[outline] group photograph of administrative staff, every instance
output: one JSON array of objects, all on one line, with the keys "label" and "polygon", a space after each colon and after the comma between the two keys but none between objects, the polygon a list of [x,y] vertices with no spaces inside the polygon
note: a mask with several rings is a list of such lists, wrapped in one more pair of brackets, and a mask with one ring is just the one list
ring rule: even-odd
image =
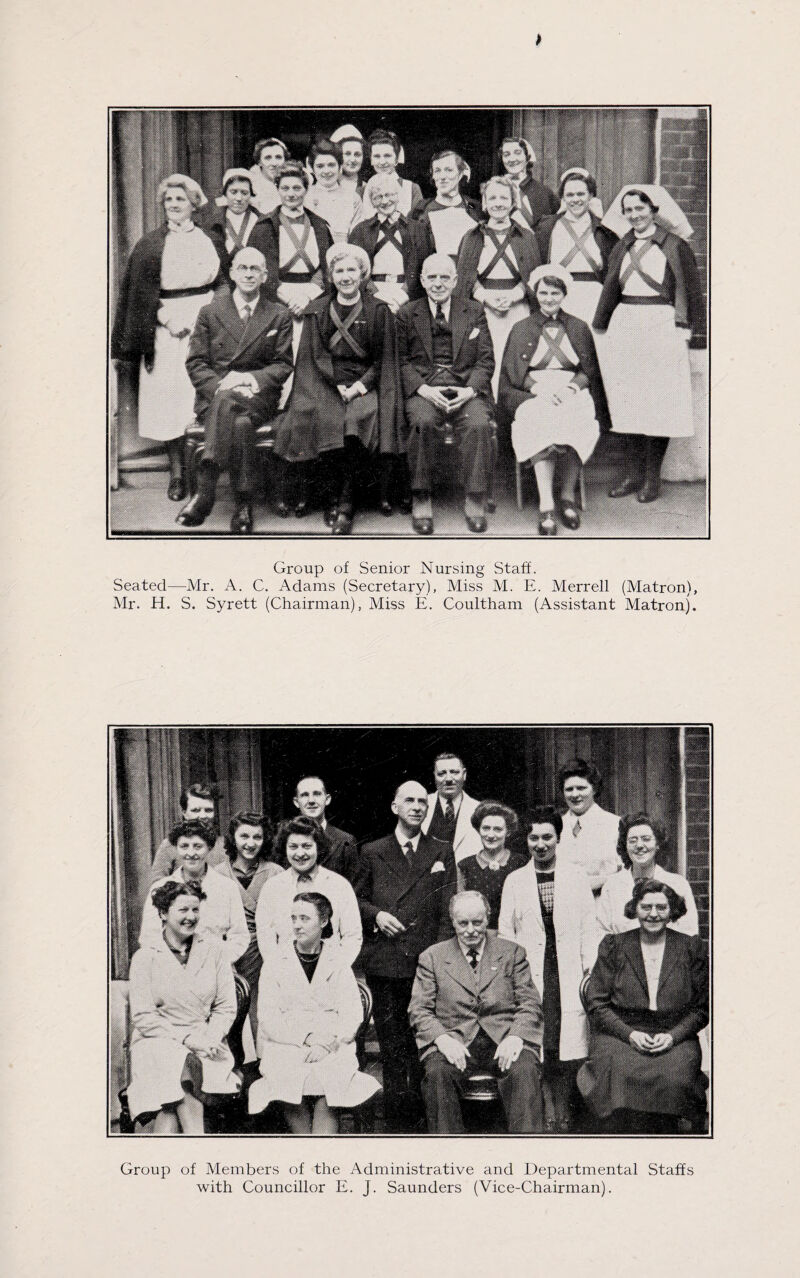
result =
[{"label": "group photograph of administrative staff", "polygon": [[708,536],[708,359],[709,108],[699,106],[544,107],[112,109],[109,114],[109,342],[108,532],[112,536],[251,536],[701,538]]},{"label": "group photograph of administrative staff", "polygon": [[491,1135],[705,1137],[711,1134],[710,984],[712,731],[708,725],[115,727],[109,731],[109,878],[108,1135]]}]

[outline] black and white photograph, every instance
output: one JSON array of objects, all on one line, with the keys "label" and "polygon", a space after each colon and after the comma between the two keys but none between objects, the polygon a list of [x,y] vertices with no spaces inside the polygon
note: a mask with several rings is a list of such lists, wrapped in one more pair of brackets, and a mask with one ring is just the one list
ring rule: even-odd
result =
[{"label": "black and white photograph", "polygon": [[709,954],[712,928],[712,728],[703,724],[496,725],[120,726],[109,729],[109,963],[107,1131],[112,1136],[402,1136],[708,1137],[712,1130]]},{"label": "black and white photograph", "polygon": [[428,107],[110,108],[109,125],[107,536],[118,537],[584,538],[693,539],[709,537],[709,257],[710,109],[706,106]]}]

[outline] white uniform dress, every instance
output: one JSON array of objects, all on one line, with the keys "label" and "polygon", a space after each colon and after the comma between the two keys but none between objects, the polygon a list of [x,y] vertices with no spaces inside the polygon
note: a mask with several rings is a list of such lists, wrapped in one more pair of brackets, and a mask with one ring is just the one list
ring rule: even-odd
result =
[{"label": "white uniform dress", "polygon": [[362,218],[362,201],[351,185],[339,186],[331,191],[315,183],[308,191],[305,198],[305,207],[320,216],[328,223],[334,242],[345,242],[350,231]]},{"label": "white uniform dress", "polygon": [[182,1101],[186,1091],[220,1094],[238,1092],[241,1083],[234,1072],[234,1059],[226,1044],[224,1057],[214,1061],[192,1055],[182,1041],[192,1030],[204,1035],[209,1032],[218,1042],[225,1038],[236,1016],[236,999],[233,972],[220,943],[214,937],[195,935],[185,966],[168,947],[160,931],[134,954],[129,972],[129,1004],[133,1028],[130,1049],[131,1080],[128,1089],[129,1108],[134,1118],[160,1110],[164,1106]]},{"label": "white uniform dress", "polygon": [[[573,219],[566,213],[558,217],[552,229],[550,245],[549,262],[563,266],[572,275],[572,283],[563,305],[564,310],[575,315],[591,326],[602,289],[601,273],[603,264],[600,250],[592,232],[592,219],[587,211],[580,219]],[[595,334],[595,345],[603,338],[603,334]]]},{"label": "white uniform dress", "polygon": [[690,436],[694,433],[689,355],[683,329],[676,328],[674,307],[662,299],[661,292],[668,261],[657,243],[647,236],[635,240],[621,264],[620,275],[622,297],[614,311],[599,355],[612,423],[612,432],[674,438]]},{"label": "white uniform dress", "polygon": [[[375,298],[397,308],[409,300],[406,285],[399,282],[396,277],[404,276],[405,268],[402,253],[393,240],[382,242],[375,254],[372,263],[372,278],[378,275],[396,278],[374,281]],[[382,231],[386,230],[385,222],[378,221]]]},{"label": "white uniform dress", "polygon": [[303,892],[317,892],[327,897],[333,908],[331,923],[334,938],[341,946],[342,952],[350,964],[354,963],[362,947],[362,924],[356,896],[349,882],[341,875],[318,865],[312,872],[312,882],[298,882],[298,873],[291,868],[271,878],[264,886],[260,894],[255,913],[255,921],[257,940],[266,968],[270,964],[276,948],[292,940],[291,909],[295,896]]},{"label": "white uniform dress", "polygon": [[463,203],[447,207],[428,207],[427,212],[435,244],[436,252],[451,256],[455,261],[465,234],[474,229],[477,223]]},{"label": "white uniform dress", "polygon": [[[215,937],[223,943],[223,949],[229,963],[234,964],[247,950],[250,938],[240,892],[237,884],[208,868],[201,883],[205,898],[201,901],[197,934]],[[169,881],[184,882],[181,868],[152,885],[144,905],[139,939],[140,947],[156,942],[163,932],[160,915],[152,903],[151,895],[154,888]]]},{"label": "white uniform dress", "polygon": [[[631,870],[623,868],[609,878],[604,885],[600,895],[597,912],[599,925],[603,933],[619,933],[634,929],[639,926],[636,919],[628,919],[624,913],[624,907],[632,896],[634,881]],[[683,876],[667,871],[656,865],[649,877],[664,883],[685,899],[687,910],[681,918],[669,925],[673,928],[688,935],[697,935],[699,931],[698,915],[691,887]]]},{"label": "white uniform dress", "polygon": [[[258,997],[258,1047],[261,1077],[251,1085],[248,1098],[250,1113],[260,1112],[274,1100],[298,1105],[304,1096],[324,1096],[333,1107],[360,1105],[381,1088],[373,1078],[359,1071],[354,1039],[363,1019],[362,1001],[349,962],[334,940],[325,940],[310,983],[291,942],[282,945],[263,968]],[[311,1032],[340,1039],[340,1045],[317,1062],[307,1062],[305,1040]]]},{"label": "white uniform dress", "polygon": [[[194,389],[185,368],[191,332],[201,308],[213,298],[212,285],[219,274],[220,262],[212,240],[195,223],[187,223],[184,229],[169,229],[164,244],[161,262],[160,291],[194,290],[206,286],[207,290],[182,297],[161,297],[158,308],[152,372],[148,372],[142,359],[139,381],[138,426],[140,437],[165,441],[179,438],[194,419]],[[189,330],[185,337],[176,338],[167,330],[166,323]]]},{"label": "white uniform dress", "polygon": [[280,199],[276,185],[264,175],[259,165],[255,164],[249,169],[254,193],[252,202],[264,217],[280,204]]},{"label": "white uniform dress", "polygon": [[[553,404],[549,397],[556,391],[564,390],[579,369],[578,357],[562,325],[558,321],[545,324],[532,358],[524,389],[535,389],[534,397],[522,403],[517,410],[512,426],[512,443],[518,462],[536,459],[571,447],[584,464],[591,455],[600,435],[594,405],[589,389],[584,388],[567,394],[560,405]],[[555,353],[544,335],[548,335],[560,353]]]},{"label": "white uniform dress", "polygon": [[[510,249],[492,266],[499,245],[487,234],[484,238],[484,245],[479,259],[477,271],[479,284],[491,295],[510,291],[521,283]],[[508,336],[514,324],[530,315],[530,307],[524,298],[513,303],[504,314],[498,315],[485,305],[486,299],[482,298],[485,313],[494,351],[495,367],[492,377],[492,390],[496,401],[503,354]],[[507,232],[497,232],[501,242]],[[491,274],[484,275],[491,265]]]}]

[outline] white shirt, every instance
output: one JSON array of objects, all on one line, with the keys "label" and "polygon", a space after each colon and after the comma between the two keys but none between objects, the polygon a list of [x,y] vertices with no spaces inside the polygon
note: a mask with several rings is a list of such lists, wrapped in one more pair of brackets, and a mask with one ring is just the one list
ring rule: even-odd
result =
[{"label": "white shirt", "polygon": [[419,841],[421,837],[421,831],[418,831],[416,835],[412,837],[404,835],[398,825],[395,830],[395,835],[404,857],[407,856],[407,844],[411,843],[413,851],[412,856],[417,852]]},{"label": "white shirt", "polygon": [[457,939],[463,954],[468,963],[470,962],[468,955],[469,949],[475,949],[477,952],[477,963],[480,964],[486,945],[486,937],[485,933],[480,943],[478,946],[470,946],[459,937]]},{"label": "white shirt", "polygon": [[[236,883],[209,868],[200,884],[206,898],[200,902],[199,920],[196,931],[198,935],[211,935],[223,941],[223,950],[229,962],[234,963],[247,949],[250,939],[240,892]],[[171,880],[185,882],[182,872],[180,868],[151,886],[144,907],[139,938],[140,946],[156,944],[162,935],[162,924],[160,916],[151,899],[153,888]]]},{"label": "white shirt", "polygon": [[246,299],[240,291],[238,287],[234,288],[232,296],[241,320],[245,323],[246,317],[244,307],[248,305],[251,316],[259,304],[260,298],[260,292],[250,299]]},{"label": "white shirt", "polygon": [[[584,813],[579,815],[569,811],[563,816],[563,828],[559,846],[560,851],[571,861],[582,866],[589,879],[594,894],[599,892],[608,878],[614,875],[622,864],[616,848],[619,830],[619,817],[601,808],[596,802]],[[580,826],[577,836],[573,832],[577,821]]]},{"label": "white shirt", "polygon": [[265,962],[269,962],[274,947],[292,941],[291,918],[292,901],[298,893],[304,891],[318,892],[328,898],[333,909],[331,924],[334,938],[338,939],[347,962],[352,964],[358,956],[362,943],[362,925],[357,900],[350,884],[343,876],[318,865],[311,872],[311,883],[298,883],[299,876],[295,870],[290,868],[270,878],[261,891],[255,913],[256,932],[258,945]]},{"label": "white shirt", "polygon": [[[451,297],[445,302],[441,303],[444,321],[449,325],[450,321],[451,301]],[[435,320],[437,304],[433,302],[429,299],[429,308],[433,319]],[[440,795],[440,803],[442,801]],[[460,795],[459,797],[459,805],[460,803]]]}]

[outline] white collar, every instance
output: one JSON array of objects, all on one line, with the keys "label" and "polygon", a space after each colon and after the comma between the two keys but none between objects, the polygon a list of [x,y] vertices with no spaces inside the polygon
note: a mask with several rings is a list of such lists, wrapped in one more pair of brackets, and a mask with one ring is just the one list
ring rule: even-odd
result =
[{"label": "white collar", "polygon": [[455,937],[466,960],[468,951],[471,947],[477,949],[479,963],[483,955],[486,945],[486,935],[485,933],[479,946],[472,947],[463,942],[460,936]]},{"label": "white collar", "polygon": [[[451,310],[452,295],[446,302],[442,303],[442,311],[445,322],[449,323]],[[435,318],[436,314],[437,303],[428,298],[428,304],[432,318]]]},{"label": "white collar", "polygon": [[254,298],[249,300],[244,297],[237,285],[234,289],[232,294],[234,302],[241,317],[243,309],[245,305],[249,306],[252,314],[257,307],[260,300],[260,291]]},{"label": "white collar", "polygon": [[402,833],[398,824],[394,830],[395,837],[402,851],[405,853],[406,846],[410,841],[414,853],[416,853],[421,835],[421,829],[415,836],[411,837],[407,836]]},{"label": "white collar", "polygon": [[[463,797],[463,790],[456,798],[452,800],[454,808],[454,812],[458,815]],[[437,796],[442,813],[444,813],[448,800],[443,796],[437,792]]]}]

